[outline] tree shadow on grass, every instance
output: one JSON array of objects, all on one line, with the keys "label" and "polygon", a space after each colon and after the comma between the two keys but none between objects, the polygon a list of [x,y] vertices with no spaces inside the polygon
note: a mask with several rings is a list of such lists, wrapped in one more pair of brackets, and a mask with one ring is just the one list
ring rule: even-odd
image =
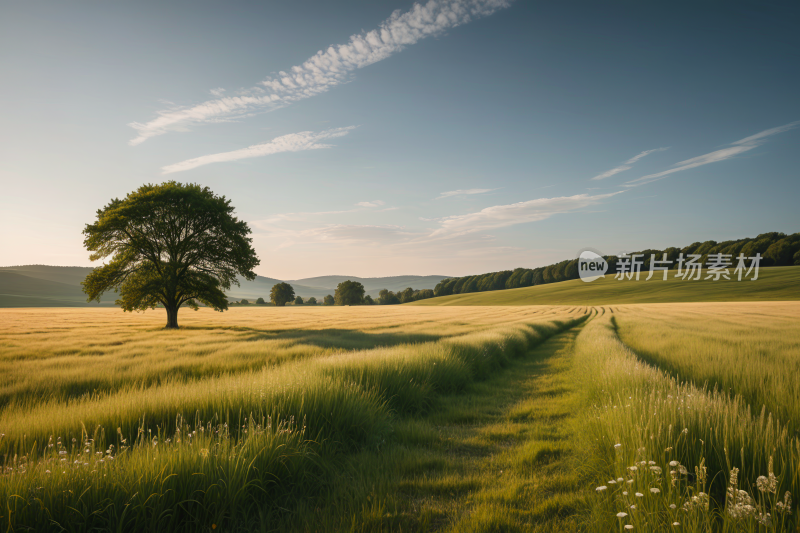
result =
[{"label": "tree shadow on grass", "polygon": [[209,327],[197,327],[190,326],[180,328],[186,330],[231,330],[247,333],[237,339],[242,342],[250,342],[264,340],[291,340],[301,344],[313,345],[322,348],[329,348],[351,350],[364,349],[405,344],[414,344],[438,341],[446,336],[426,333],[367,333],[362,331],[337,328],[313,329],[264,330],[250,327],[236,326],[227,328]]}]

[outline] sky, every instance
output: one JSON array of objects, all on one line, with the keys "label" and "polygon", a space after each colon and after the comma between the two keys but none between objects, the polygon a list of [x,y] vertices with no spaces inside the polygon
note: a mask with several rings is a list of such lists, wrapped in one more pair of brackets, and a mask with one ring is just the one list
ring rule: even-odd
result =
[{"label": "sky", "polygon": [[172,180],[201,184],[228,198],[251,228],[261,275],[285,280],[332,274],[371,277],[414,274],[456,276],[523,267],[532,268],[575,257],[586,246],[608,253],[750,237],[767,231],[800,232],[800,6],[797,2],[432,0],[420,3],[401,0],[214,2],[197,1],[77,2],[8,0],[0,10],[0,266],[40,264],[91,266],[81,232],[101,207],[145,184]]}]

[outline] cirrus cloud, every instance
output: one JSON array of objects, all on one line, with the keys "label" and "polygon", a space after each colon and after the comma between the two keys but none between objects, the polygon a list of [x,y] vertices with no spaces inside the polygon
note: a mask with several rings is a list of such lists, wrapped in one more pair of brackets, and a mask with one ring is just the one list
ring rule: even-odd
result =
[{"label": "cirrus cloud", "polygon": [[333,145],[319,143],[319,141],[341,137],[346,135],[357,126],[331,129],[316,133],[309,131],[290,134],[278,137],[268,142],[237,150],[202,156],[162,167],[162,174],[168,174],[192,169],[212,163],[232,161],[275,154],[285,152],[295,152],[316,149],[329,148]]},{"label": "cirrus cloud", "polygon": [[673,168],[660,172],[647,175],[637,179],[626,182],[624,187],[634,187],[660,180],[674,173],[729,159],[758,147],[766,142],[767,137],[788,131],[800,125],[800,120],[785,125],[765,130],[753,135],[732,143],[727,147],[696,157],[676,163]]},{"label": "cirrus cloud", "polygon": [[580,194],[566,197],[542,198],[511,204],[488,207],[476,212],[463,215],[456,215],[442,218],[438,220],[440,227],[431,233],[430,237],[455,236],[481,231],[511,226],[517,224],[544,220],[556,214],[580,210],[592,206],[623,192],[623,191],[597,195]]},{"label": "cirrus cloud", "polygon": [[644,157],[652,153],[666,150],[669,148],[657,148],[643,151],[616,167],[591,178],[593,180],[601,180],[610,177],[619,173],[630,169],[632,164],[633,164]]},{"label": "cirrus cloud", "polygon": [[416,3],[405,14],[397,10],[376,29],[352,36],[346,44],[333,45],[319,51],[303,63],[269,77],[256,86],[242,92],[240,96],[222,97],[223,89],[214,89],[212,94],[219,97],[193,106],[172,108],[158,112],[158,117],[146,122],[135,122],[128,124],[139,134],[128,143],[135,146],[148,139],[172,131],[186,131],[192,126],[207,123],[230,121],[251,115],[255,112],[266,111],[286,106],[294,102],[320,94],[347,81],[351,72],[382,60],[425,38],[493,13],[510,5],[511,0],[429,0],[426,4]]}]

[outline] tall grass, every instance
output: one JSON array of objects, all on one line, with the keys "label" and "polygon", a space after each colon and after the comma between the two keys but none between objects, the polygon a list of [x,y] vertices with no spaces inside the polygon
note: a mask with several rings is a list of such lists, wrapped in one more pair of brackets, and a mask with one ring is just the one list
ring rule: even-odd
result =
[{"label": "tall grass", "polygon": [[790,301],[758,304],[710,304],[639,306],[625,306],[616,309],[616,317],[620,339],[646,361],[654,364],[698,385],[704,384],[740,395],[752,406],[756,415],[764,405],[767,411],[791,427],[792,431],[800,430],[800,325],[800,306]]},{"label": "tall grass", "polygon": [[477,318],[471,332],[464,322],[452,326],[463,335],[440,336],[437,341],[364,349],[285,362],[280,366],[190,379],[175,377],[153,384],[138,383],[77,398],[20,399],[7,406],[0,416],[0,450],[5,466],[0,478],[0,521],[12,530],[31,528],[38,530],[196,531],[222,525],[227,529],[253,527],[253,520],[266,529],[290,500],[313,497],[322,480],[333,479],[337,453],[379,446],[389,437],[393,416],[421,412],[433,405],[437,393],[459,391],[467,382],[479,379],[552,334],[576,323],[578,313],[537,317],[529,313],[508,313],[508,325],[487,324],[486,318]]},{"label": "tall grass", "polygon": [[[667,373],[643,362],[619,340],[609,313],[591,321],[578,336],[576,343],[576,362],[582,370],[586,391],[593,404],[585,419],[585,428],[599,481],[597,505],[592,519],[593,531],[620,531],[626,524],[643,531],[674,531],[680,524],[681,530],[708,531],[713,527],[725,531],[790,530],[797,523],[776,504],[786,490],[796,495],[800,489],[800,443],[788,433],[787,429],[764,411],[754,417],[742,397],[680,381]],[[776,474],[776,489],[767,493],[758,490],[757,477]],[[737,496],[744,488],[752,506],[737,505]],[[738,468],[736,491],[729,494],[732,473]],[[770,513],[770,526],[759,526],[758,519],[766,520],[766,513]]]},{"label": "tall grass", "polygon": [[220,375],[256,371],[294,361],[383,346],[433,342],[449,337],[491,329],[501,325],[561,317],[579,316],[580,312],[545,308],[454,310],[417,310],[413,312],[394,306],[378,306],[369,308],[275,307],[236,308],[222,314],[206,309],[182,314],[182,330],[164,332],[162,311],[137,314],[123,313],[116,309],[0,309],[0,398],[0,409],[7,405],[52,400],[76,399],[86,394],[107,393],[134,386],[147,387],[164,383],[187,382]]}]

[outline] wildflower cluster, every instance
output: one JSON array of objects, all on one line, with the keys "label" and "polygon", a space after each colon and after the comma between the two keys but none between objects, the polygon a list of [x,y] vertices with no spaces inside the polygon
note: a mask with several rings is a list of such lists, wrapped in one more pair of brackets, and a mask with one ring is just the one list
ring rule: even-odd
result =
[{"label": "wildflower cluster", "polygon": [[[727,519],[735,523],[738,527],[746,527],[754,521],[761,526],[781,530],[791,513],[791,493],[786,491],[782,502],[778,498],[777,491],[780,481],[773,471],[773,458],[769,457],[768,476],[759,476],[756,481],[757,494],[752,495],[744,490],[739,489],[739,470],[735,467],[731,469],[728,486],[726,492],[725,513]],[[774,512],[778,516],[776,521],[773,516]]]}]

